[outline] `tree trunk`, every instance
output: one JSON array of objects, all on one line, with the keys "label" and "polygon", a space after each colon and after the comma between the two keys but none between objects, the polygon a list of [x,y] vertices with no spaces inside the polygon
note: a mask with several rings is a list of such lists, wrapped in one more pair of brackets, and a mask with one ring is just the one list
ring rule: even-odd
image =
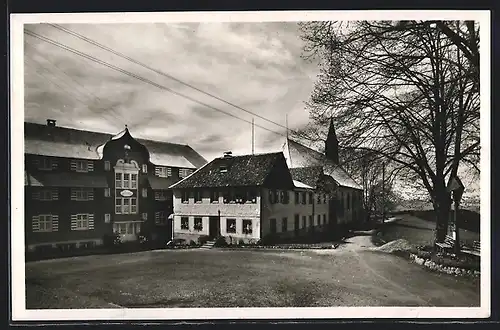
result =
[{"label": "tree trunk", "polygon": [[451,203],[450,197],[444,188],[440,193],[436,194],[436,199],[434,203],[434,208],[436,216],[436,242],[443,242],[447,234],[448,228],[450,211]]}]

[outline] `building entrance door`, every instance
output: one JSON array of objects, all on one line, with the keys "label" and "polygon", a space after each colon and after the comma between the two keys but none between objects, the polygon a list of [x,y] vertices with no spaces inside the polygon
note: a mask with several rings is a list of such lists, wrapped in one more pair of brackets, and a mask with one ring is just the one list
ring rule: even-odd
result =
[{"label": "building entrance door", "polygon": [[218,237],[219,235],[219,228],[220,224],[219,221],[219,217],[215,217],[211,216],[213,217],[209,217],[209,236],[212,238]]},{"label": "building entrance door", "polygon": [[140,233],[141,227],[141,222],[117,222],[113,224],[113,228],[114,232],[120,234],[121,240],[124,241],[134,241],[138,239],[138,234]]}]

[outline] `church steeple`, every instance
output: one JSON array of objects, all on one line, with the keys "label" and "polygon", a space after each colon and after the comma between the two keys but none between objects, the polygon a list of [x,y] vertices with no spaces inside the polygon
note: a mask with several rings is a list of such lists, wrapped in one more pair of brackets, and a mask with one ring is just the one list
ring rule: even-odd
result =
[{"label": "church steeple", "polygon": [[327,138],[325,142],[325,154],[326,158],[332,161],[336,164],[340,163],[339,162],[339,145],[335,130],[334,124],[333,123],[333,119],[331,119]]}]

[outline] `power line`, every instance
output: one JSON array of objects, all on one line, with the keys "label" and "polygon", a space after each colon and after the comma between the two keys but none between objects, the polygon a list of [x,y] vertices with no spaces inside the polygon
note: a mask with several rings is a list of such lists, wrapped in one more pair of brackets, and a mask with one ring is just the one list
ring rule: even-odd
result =
[{"label": "power line", "polygon": [[[61,26],[57,24],[48,24],[55,28],[74,36],[80,39],[118,56],[152,71],[163,76],[175,81],[185,86],[193,89],[199,92],[240,110],[264,120],[285,129],[289,129],[288,128],[280,124],[246,109],[243,108],[231,102],[225,100],[219,97],[208,92],[204,91],[197,87],[183,81],[171,75],[157,69],[151,67],[143,63],[128,56],[87,37],[69,29]],[[299,133],[292,130],[289,130],[297,135],[301,135]]]},{"label": "power line", "polygon": [[[232,117],[251,124],[251,121],[246,120],[237,116],[195,99],[191,97],[178,92],[159,84],[123,69],[84,53],[58,42],[46,37],[40,35],[34,32],[25,29],[25,33],[33,37],[41,40],[85,58],[114,70],[122,73],[146,83],[184,98],[204,106],[211,109],[225,114]],[[265,130],[285,137],[285,135],[259,125],[254,125]]]}]

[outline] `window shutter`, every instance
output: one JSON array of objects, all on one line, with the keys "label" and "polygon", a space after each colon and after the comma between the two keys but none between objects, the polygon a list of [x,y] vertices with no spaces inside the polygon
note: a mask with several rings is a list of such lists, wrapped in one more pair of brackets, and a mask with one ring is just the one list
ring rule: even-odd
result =
[{"label": "window shutter", "polygon": [[142,167],[142,171],[143,173],[147,173],[147,164],[143,164]]},{"label": "window shutter", "polygon": [[172,175],[172,169],[169,167],[167,167],[167,177],[171,177]]},{"label": "window shutter", "polygon": [[58,231],[58,215],[51,215],[52,225],[52,231]]},{"label": "window shutter", "polygon": [[58,190],[59,189],[56,188],[52,189],[52,200],[58,200]]},{"label": "window shutter", "polygon": [[89,190],[88,188],[88,200],[94,200],[94,191],[91,187]]},{"label": "window shutter", "polygon": [[51,163],[52,169],[57,169],[58,167],[58,163],[57,159],[52,159]]},{"label": "window shutter", "polygon": [[32,160],[32,162],[33,166],[37,168],[39,167],[39,159],[35,158]]},{"label": "window shutter", "polygon": [[160,212],[155,212],[155,222],[156,224],[160,223]]},{"label": "window shutter", "polygon": [[93,161],[88,161],[87,164],[87,169],[89,172],[94,171],[94,166]]},{"label": "window shutter", "polygon": [[147,188],[143,188],[142,191],[142,197],[147,197]]},{"label": "window shutter", "polygon": [[148,214],[146,213],[142,213],[142,218],[143,220],[147,220]]},{"label": "window shutter", "polygon": [[40,192],[38,191],[33,191],[32,194],[32,199],[35,200],[39,200],[40,198]]},{"label": "window shutter", "polygon": [[110,188],[105,188],[104,191],[104,196],[106,197],[110,197]]},{"label": "window shutter", "polygon": [[71,160],[70,167],[72,171],[76,171],[77,169],[77,164],[76,160]]},{"label": "window shutter", "polygon": [[71,191],[71,200],[77,200],[77,193],[76,189],[72,188]]},{"label": "window shutter", "polygon": [[110,214],[106,214],[104,215],[105,221],[105,223],[110,223],[111,216]]},{"label": "window shutter", "polygon": [[161,168],[157,166],[155,168],[155,176],[161,176]]},{"label": "window shutter", "polygon": [[104,163],[104,167],[105,171],[110,171],[111,166],[110,165],[110,161],[105,161]]},{"label": "window shutter", "polygon": [[93,230],[94,228],[94,214],[88,214],[88,228],[89,230]]},{"label": "window shutter", "polygon": [[71,217],[71,230],[76,230],[77,228],[77,216],[76,214],[72,214]]},{"label": "window shutter", "polygon": [[32,219],[32,231],[35,232],[39,231],[40,229],[39,216],[33,216]]}]

